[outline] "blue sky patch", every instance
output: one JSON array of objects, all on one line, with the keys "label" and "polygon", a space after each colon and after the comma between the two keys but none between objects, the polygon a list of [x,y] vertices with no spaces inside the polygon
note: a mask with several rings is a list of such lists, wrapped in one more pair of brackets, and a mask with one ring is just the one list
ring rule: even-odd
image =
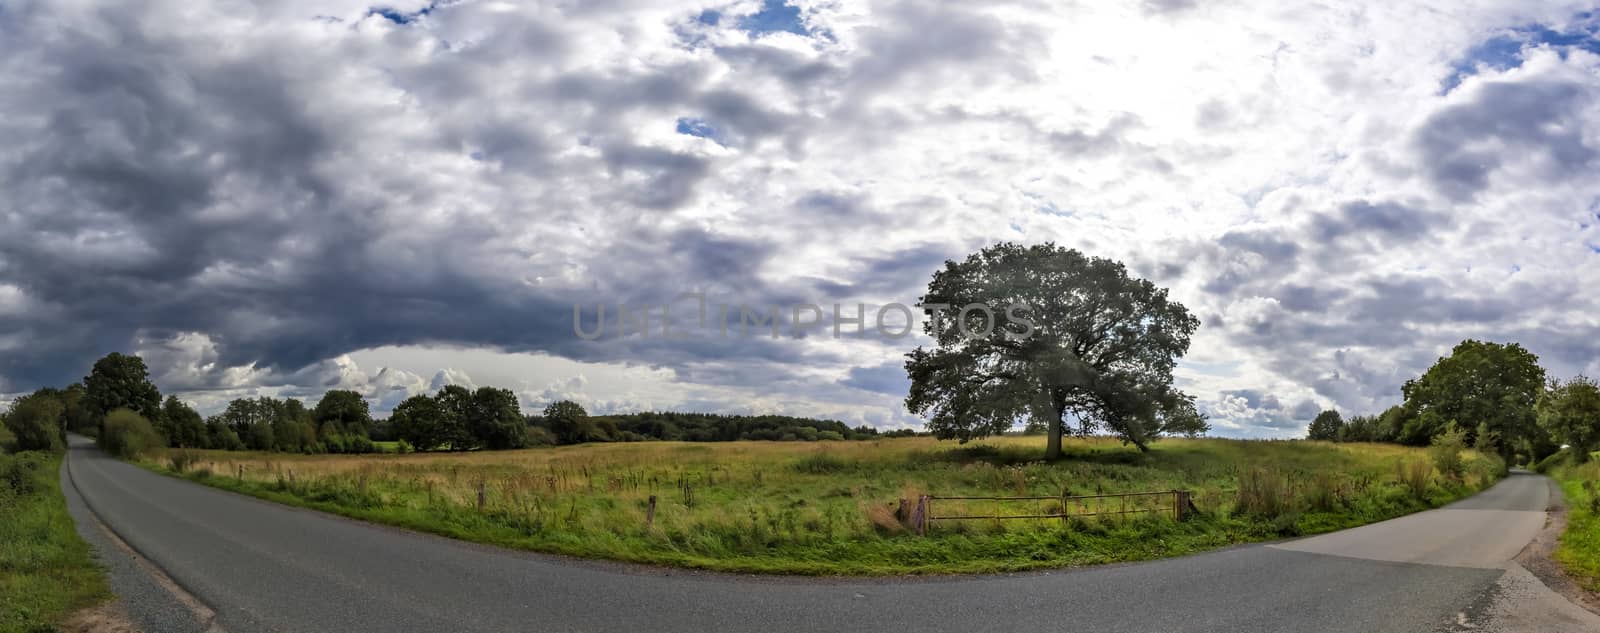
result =
[{"label": "blue sky patch", "polygon": [[682,117],[676,120],[676,133],[709,139],[722,144],[721,138],[717,129],[708,122],[700,118]]},{"label": "blue sky patch", "polygon": [[754,14],[746,17],[740,22],[740,27],[754,34],[760,34],[778,32],[788,32],[806,36],[808,32],[802,21],[799,7],[788,4],[782,0],[765,0],[761,10]]},{"label": "blue sky patch", "polygon": [[714,26],[719,23],[721,16],[721,12],[717,10],[709,9],[699,14],[695,20],[702,24],[709,26]]},{"label": "blue sky patch", "polygon": [[1591,13],[1578,14],[1574,28],[1564,31],[1556,31],[1544,25],[1534,24],[1512,28],[1507,32],[1484,41],[1470,48],[1462,58],[1452,63],[1453,73],[1445,81],[1440,94],[1447,93],[1461,84],[1466,78],[1487,70],[1502,71],[1520,66],[1523,61],[1523,53],[1526,48],[1545,46],[1552,47],[1564,56],[1568,50],[1575,48],[1600,54],[1600,24],[1596,24]]},{"label": "blue sky patch", "polygon": [[387,6],[372,7],[366,15],[378,15],[395,24],[406,25],[414,22],[422,17],[427,15],[437,8],[437,3],[431,3],[416,11],[407,13]]}]

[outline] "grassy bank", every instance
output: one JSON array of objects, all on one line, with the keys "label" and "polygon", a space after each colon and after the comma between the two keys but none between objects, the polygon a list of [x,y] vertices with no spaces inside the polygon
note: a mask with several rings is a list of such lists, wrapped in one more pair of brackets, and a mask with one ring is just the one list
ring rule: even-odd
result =
[{"label": "grassy bank", "polygon": [[110,594],[103,572],[92,559],[89,547],[77,534],[60,489],[59,472],[62,456],[36,452],[27,452],[15,455],[0,454],[0,633],[41,633],[56,630],[56,626],[72,612],[109,598]]},{"label": "grassy bank", "polygon": [[[197,451],[160,453],[145,460],[149,467],[267,499],[478,542],[577,556],[734,571],[812,574],[871,574],[991,572],[1127,561],[1185,554],[1230,544],[1333,530],[1398,516],[1458,499],[1491,483],[1498,476],[1491,462],[1468,451],[1469,468],[1460,481],[1435,475],[1424,451],[1385,445],[1213,440],[1163,440],[1148,455],[1104,439],[1072,440],[1065,461],[1042,464],[1043,438],[1003,438],[961,446],[922,437],[856,442],[783,443],[775,442],[605,444],[469,454],[321,456]],[[922,495],[1075,495],[1177,489],[1191,490],[1201,515],[1183,523],[1158,514],[1102,519],[936,522],[924,538],[911,533],[895,515],[899,499]],[[990,502],[939,501],[936,514],[1053,513],[1061,507],[1054,499],[997,506]],[[653,523],[646,524],[649,496],[658,497]]]},{"label": "grassy bank", "polygon": [[1600,591],[1600,489],[1600,462],[1592,460],[1584,465],[1572,465],[1569,456],[1562,454],[1551,460],[1542,470],[1557,480],[1561,485],[1568,509],[1567,524],[1555,556],[1572,577],[1590,591]]}]

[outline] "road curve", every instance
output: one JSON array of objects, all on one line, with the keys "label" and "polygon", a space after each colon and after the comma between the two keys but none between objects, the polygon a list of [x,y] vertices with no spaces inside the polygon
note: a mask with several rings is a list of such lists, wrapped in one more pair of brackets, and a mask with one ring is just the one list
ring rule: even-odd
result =
[{"label": "road curve", "polygon": [[[108,457],[76,438],[67,458],[68,485],[98,519],[215,613],[215,623],[227,632],[618,631],[633,632],[1001,631],[1186,632],[1406,632],[1462,630],[1600,631],[1600,619],[1557,598],[1510,560],[1543,526],[1550,487],[1542,477],[1519,472],[1481,495],[1452,506],[1348,531],[1271,545],[1244,546],[1178,559],[1054,572],[951,579],[873,580],[816,580],[641,570],[621,565],[591,564],[467,544],[285,507],[151,473]],[[128,608],[150,633],[164,630],[136,604]]]}]

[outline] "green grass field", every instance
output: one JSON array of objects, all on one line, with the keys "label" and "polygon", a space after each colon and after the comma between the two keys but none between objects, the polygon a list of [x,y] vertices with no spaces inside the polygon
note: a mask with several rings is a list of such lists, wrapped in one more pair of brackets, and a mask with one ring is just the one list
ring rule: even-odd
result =
[{"label": "green grass field", "polygon": [[[1043,464],[1043,438],[1005,437],[961,446],[925,438],[803,443],[770,442],[598,444],[514,451],[443,454],[321,456],[203,451],[170,452],[145,459],[149,467],[258,497],[478,542],[567,555],[732,571],[804,574],[880,574],[996,572],[1138,560],[1192,553],[1231,544],[1350,527],[1436,506],[1477,491],[1499,477],[1495,463],[1468,451],[1469,470],[1459,481],[1434,475],[1423,450],[1395,446],[1276,441],[1164,440],[1147,455],[1108,439],[1070,440],[1068,459]],[[1202,514],[1185,523],[1154,514],[1102,519],[935,522],[922,538],[895,518],[899,499],[923,496],[1080,494],[1190,489]],[[1053,499],[1006,504],[935,501],[935,514],[1055,513],[1061,504]],[[648,497],[659,499],[652,524],[647,525]]]},{"label": "green grass field", "polygon": [[1567,518],[1568,522],[1555,557],[1578,582],[1590,591],[1600,591],[1600,489],[1600,462],[1591,459],[1587,464],[1574,465],[1564,461],[1547,472],[1561,484],[1568,509]]},{"label": "green grass field", "polygon": [[43,633],[56,630],[56,626],[72,612],[98,603],[111,595],[102,571],[92,559],[89,547],[77,534],[60,489],[58,475],[62,456],[33,452],[0,456],[0,633]]}]

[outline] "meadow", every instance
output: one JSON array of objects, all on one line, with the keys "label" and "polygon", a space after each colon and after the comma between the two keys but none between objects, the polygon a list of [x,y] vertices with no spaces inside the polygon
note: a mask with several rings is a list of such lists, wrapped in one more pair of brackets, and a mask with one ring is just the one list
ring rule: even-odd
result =
[{"label": "meadow", "polygon": [[[1465,450],[1466,468],[1452,477],[1435,472],[1426,450],[1382,444],[1186,439],[1162,440],[1147,454],[1104,437],[1068,440],[1065,460],[1042,463],[1043,437],[1004,437],[962,445],[918,437],[845,442],[614,443],[489,452],[338,456],[179,450],[151,453],[141,462],[149,468],[266,499],[477,542],[556,554],[737,572],[873,575],[998,572],[1140,560],[1191,553],[1233,544],[1341,529],[1433,507],[1472,494],[1499,479],[1499,461]],[[1198,512],[1181,522],[1164,512],[1064,519],[933,521],[921,537],[905,519],[900,500],[920,497],[1086,495],[1180,489],[1190,491]],[[1056,514],[1063,508],[1057,499],[1008,502],[938,500],[937,515]],[[1071,510],[1097,510],[1088,502]]]}]

